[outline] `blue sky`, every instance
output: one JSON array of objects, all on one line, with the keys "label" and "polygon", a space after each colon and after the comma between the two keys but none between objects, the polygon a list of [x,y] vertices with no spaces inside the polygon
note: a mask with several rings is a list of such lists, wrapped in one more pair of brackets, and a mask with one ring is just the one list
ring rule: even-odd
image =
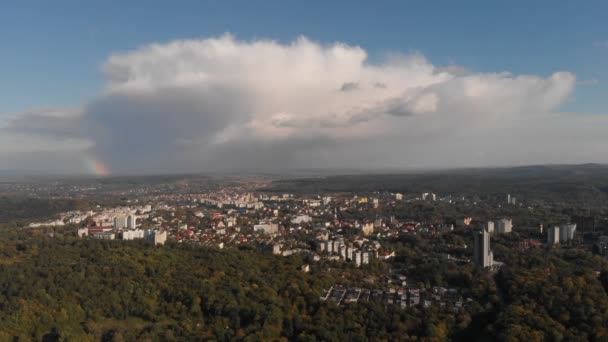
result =
[{"label": "blue sky", "polygon": [[436,65],[457,64],[476,71],[504,71],[545,76],[560,70],[574,71],[579,80],[595,84],[578,86],[574,94],[561,110],[591,113],[604,113],[607,102],[608,70],[604,65],[608,57],[608,1],[513,1],[509,2],[487,1],[360,1],[109,1],[20,1],[0,2],[0,41],[2,45],[0,61],[0,114],[12,113],[38,107],[79,105],[93,98],[103,84],[99,67],[111,53],[131,50],[143,44],[189,38],[203,38],[231,32],[239,39],[270,38],[286,43],[301,35],[326,43],[339,41],[364,47],[371,55],[372,60],[379,59],[387,53],[419,51]]}]

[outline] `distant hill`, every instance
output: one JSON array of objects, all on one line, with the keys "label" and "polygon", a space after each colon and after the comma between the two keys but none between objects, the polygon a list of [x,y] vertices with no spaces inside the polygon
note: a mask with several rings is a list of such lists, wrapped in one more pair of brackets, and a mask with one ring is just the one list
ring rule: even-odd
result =
[{"label": "distant hill", "polygon": [[373,174],[330,176],[326,177],[284,180],[274,181],[273,185],[263,190],[271,192],[316,193],[331,192],[353,192],[384,191],[408,193],[433,192],[442,194],[485,195],[510,193],[523,199],[539,199],[566,202],[575,201],[587,201],[596,203],[608,200],[608,165],[591,164],[581,165],[542,165],[500,168],[476,168],[404,173]]}]

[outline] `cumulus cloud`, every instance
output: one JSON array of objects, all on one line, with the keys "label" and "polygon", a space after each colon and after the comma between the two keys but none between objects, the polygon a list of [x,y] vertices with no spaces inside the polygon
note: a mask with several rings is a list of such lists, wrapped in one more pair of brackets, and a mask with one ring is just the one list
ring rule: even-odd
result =
[{"label": "cumulus cloud", "polygon": [[[106,161],[115,172],[158,172],[239,169],[281,170],[286,168],[347,166],[352,167],[415,166],[443,159],[448,167],[456,155],[474,164],[471,154],[481,135],[493,141],[500,138],[479,134],[498,131],[514,122],[552,123],[557,117],[551,115],[570,95],[576,83],[576,77],[570,72],[557,72],[546,77],[531,75],[514,75],[505,72],[477,73],[455,66],[442,67],[433,65],[421,54],[395,55],[382,63],[373,64],[367,61],[367,53],[363,48],[340,43],[321,44],[302,37],[288,44],[267,40],[240,41],[228,34],[217,38],[175,41],[164,44],[153,44],[109,56],[102,68],[106,82],[102,94],[81,109],[32,111],[15,115],[0,129],[11,134],[27,134],[56,143],[68,144],[83,155],[91,155]],[[473,150],[453,152],[454,138]],[[486,147],[493,145],[488,141],[480,143]],[[509,156],[511,162],[517,162],[517,157]]]}]

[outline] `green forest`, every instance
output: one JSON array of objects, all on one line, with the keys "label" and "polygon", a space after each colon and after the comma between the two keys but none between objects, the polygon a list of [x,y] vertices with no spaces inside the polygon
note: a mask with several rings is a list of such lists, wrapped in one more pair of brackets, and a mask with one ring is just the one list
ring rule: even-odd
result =
[{"label": "green forest", "polygon": [[29,222],[37,220],[49,220],[57,217],[59,213],[75,210],[90,210],[96,207],[96,205],[118,205],[123,203],[117,200],[56,199],[36,198],[17,196],[0,196],[0,226],[4,225],[8,227],[22,226]]},{"label": "green forest", "polygon": [[[422,267],[432,285],[445,279],[458,279],[472,288],[475,299],[490,298],[487,306],[472,306],[469,312],[456,313],[420,308],[405,309],[370,301],[341,307],[319,298],[332,284],[340,282],[339,274],[331,271],[304,273],[299,270],[304,261],[299,257],[278,257],[249,250],[221,250],[178,244],[155,247],[142,242],[79,240],[70,237],[58,238],[4,231],[0,239],[0,340],[90,341],[259,340],[335,341],[452,340],[599,340],[607,338],[608,314],[608,297],[605,292],[607,264],[604,260],[589,253],[570,250],[516,252],[507,245],[495,244],[497,255],[508,263],[497,275],[464,267],[461,275],[459,269],[428,265]],[[408,253],[423,253],[424,244],[417,247],[404,244],[397,259],[408,260]]]}]

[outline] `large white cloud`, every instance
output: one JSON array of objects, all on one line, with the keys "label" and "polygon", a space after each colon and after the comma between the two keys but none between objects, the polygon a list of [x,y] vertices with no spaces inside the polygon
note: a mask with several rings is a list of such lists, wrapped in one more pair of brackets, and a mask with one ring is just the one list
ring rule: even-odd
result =
[{"label": "large white cloud", "polygon": [[[477,73],[456,67],[436,67],[420,54],[393,56],[381,64],[368,63],[365,49],[339,43],[324,45],[302,38],[285,45],[271,40],[239,41],[228,34],[217,38],[178,41],[144,46],[132,51],[111,55],[102,67],[107,82],[101,95],[83,108],[65,115],[28,113],[15,116],[4,128],[5,132],[28,134],[54,141],[77,141],[83,154],[91,154],[107,161],[115,171],[199,171],[231,168],[242,169],[278,169],[294,167],[366,167],[436,165],[476,165],[476,143],[481,143],[485,152],[489,147],[505,152],[483,161],[484,165],[527,162],[531,159],[520,146],[511,146],[514,139],[520,144],[532,144],[535,137],[518,140],[518,128],[529,130],[532,124],[564,130],[563,121],[578,123],[573,117],[552,114],[570,95],[575,85],[575,76],[568,72],[557,72],[547,77],[531,75],[513,75],[505,72]],[[582,120],[580,132],[593,124]],[[463,146],[455,152],[453,146]]]}]

